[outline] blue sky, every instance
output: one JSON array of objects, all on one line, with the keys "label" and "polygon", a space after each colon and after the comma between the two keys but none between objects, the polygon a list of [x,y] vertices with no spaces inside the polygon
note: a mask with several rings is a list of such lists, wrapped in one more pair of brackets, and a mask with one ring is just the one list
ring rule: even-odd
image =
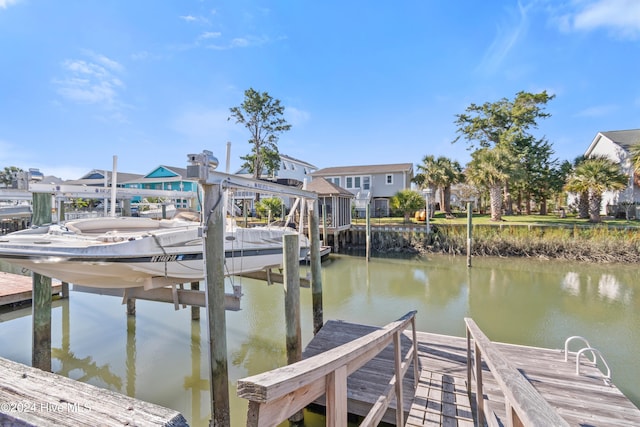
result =
[{"label": "blue sky", "polygon": [[584,152],[598,131],[640,128],[640,0],[514,0],[326,1],[183,0],[177,1],[0,0],[0,166],[37,167],[44,173],[72,180],[93,169],[112,169],[113,155],[118,156],[118,171],[145,174],[160,164],[186,167],[188,154],[211,149],[225,167],[226,143],[231,142],[231,171],[242,165],[239,157],[250,152],[249,131],[229,118],[229,108],[242,104],[245,89],[253,88],[280,100],[292,129],[280,136],[279,151],[320,167],[410,162],[419,163],[424,155],[447,156],[464,164],[470,159],[465,142],[450,143],[456,136],[455,117],[469,105],[513,97],[520,91],[553,93],[555,97],[546,108],[552,116],[540,122],[535,134],[549,139],[558,158],[572,160]]}]

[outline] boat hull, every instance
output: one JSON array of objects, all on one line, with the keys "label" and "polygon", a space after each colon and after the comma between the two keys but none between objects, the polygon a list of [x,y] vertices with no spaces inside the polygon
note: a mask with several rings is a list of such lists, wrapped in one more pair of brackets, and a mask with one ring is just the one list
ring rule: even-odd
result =
[{"label": "boat hull", "polygon": [[[104,232],[99,222],[86,222],[66,227],[50,227],[46,229],[13,233],[0,239],[0,259],[42,275],[58,279],[64,282],[92,287],[111,288],[145,287],[151,288],[203,280],[205,276],[201,231],[197,225],[143,231],[134,229],[135,222],[117,222],[121,231],[112,230]],[[290,231],[275,229],[239,229],[227,231],[224,246],[224,275],[238,275],[283,265],[283,247],[282,236]],[[300,254],[301,260],[308,254],[308,245],[302,245]],[[84,226],[85,234],[68,231]],[[98,234],[91,234],[86,230],[100,230]]]}]

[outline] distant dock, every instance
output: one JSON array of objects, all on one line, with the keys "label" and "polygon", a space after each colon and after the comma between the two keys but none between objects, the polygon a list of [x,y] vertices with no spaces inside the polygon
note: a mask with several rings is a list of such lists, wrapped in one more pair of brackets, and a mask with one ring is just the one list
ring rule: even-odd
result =
[{"label": "distant dock", "polygon": [[[0,306],[23,303],[31,301],[32,297],[32,278],[29,276],[0,272]],[[52,295],[56,295],[61,293],[63,288],[62,284],[56,280],[52,285]]]}]

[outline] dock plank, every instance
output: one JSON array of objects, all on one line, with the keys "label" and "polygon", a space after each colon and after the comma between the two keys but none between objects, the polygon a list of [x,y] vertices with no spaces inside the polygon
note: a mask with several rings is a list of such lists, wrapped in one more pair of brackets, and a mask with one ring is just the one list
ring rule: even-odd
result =
[{"label": "dock plank", "polygon": [[[501,343],[494,343],[514,366],[571,426],[640,426],[640,411],[615,385],[605,382],[599,369],[585,358],[581,359],[581,375],[575,374],[575,354],[565,363],[563,351],[556,349],[549,349]],[[466,381],[466,338],[421,332],[417,332],[418,350],[421,370],[418,387],[413,398],[405,398],[407,426],[440,426],[445,425],[474,426],[475,400],[469,400]],[[365,414],[378,396],[373,394],[383,387],[374,383],[378,377],[381,383],[390,378],[393,367],[392,351],[384,351],[378,358],[390,357],[388,361],[375,359],[348,379],[348,407],[350,412],[357,415]],[[308,357],[367,334],[377,328],[368,326],[338,321],[329,321],[311,341],[302,357]],[[505,406],[502,392],[485,364],[483,372],[485,403],[494,413],[486,413],[491,425],[505,424]],[[382,369],[389,369],[389,376],[382,378]],[[410,340],[410,331],[404,331],[405,339]],[[386,417],[385,421],[393,423],[393,417]],[[412,386],[405,384],[404,390],[410,390]],[[403,339],[403,355],[405,350],[405,343]]]},{"label": "dock plank", "polygon": [[170,427],[188,427],[186,420],[179,412],[91,385],[5,359],[0,357],[0,370],[3,374],[3,379],[0,385],[0,426],[42,426],[46,425],[67,426],[91,426],[120,427],[125,425],[143,427],[161,426]]},{"label": "dock plank", "polygon": [[[0,306],[18,303],[32,300],[32,290],[33,288],[31,276],[26,276],[4,272],[0,272]],[[58,295],[62,290],[62,284],[56,280],[52,280],[52,295]]]}]

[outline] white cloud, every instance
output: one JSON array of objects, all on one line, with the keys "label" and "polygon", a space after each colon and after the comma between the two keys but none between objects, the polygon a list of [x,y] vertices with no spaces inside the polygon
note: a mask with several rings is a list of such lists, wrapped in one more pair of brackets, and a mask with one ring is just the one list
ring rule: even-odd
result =
[{"label": "white cloud", "polygon": [[294,107],[286,107],[284,113],[288,122],[293,126],[297,126],[302,125],[307,122],[308,122],[310,118],[310,114],[308,112],[298,109]]},{"label": "white cloud", "polygon": [[221,33],[219,32],[205,32],[198,36],[199,41],[200,40],[203,40],[208,39],[217,38],[221,36]]},{"label": "white cloud", "polygon": [[68,59],[62,62],[62,68],[65,74],[62,78],[54,79],[54,84],[58,87],[57,92],[65,98],[70,101],[82,104],[96,104],[111,109],[117,109],[122,106],[119,100],[120,92],[125,86],[118,74],[124,70],[123,66],[117,62],[103,55],[87,51],[85,53],[89,60],[81,59]]},{"label": "white cloud", "polygon": [[590,107],[578,112],[576,115],[578,117],[602,117],[610,115],[618,110],[618,106],[614,105],[602,105]]},{"label": "white cloud", "polygon": [[19,0],[0,0],[0,9],[6,9],[10,6],[15,4],[18,3]]},{"label": "white cloud", "polygon": [[186,15],[184,15],[179,17],[181,19],[189,23],[209,24],[210,23],[208,19],[204,17],[200,16]]},{"label": "white cloud", "polygon": [[496,36],[484,55],[483,59],[478,68],[482,71],[492,73],[500,68],[501,64],[521,38],[528,28],[529,23],[527,14],[530,6],[524,6],[519,2],[516,16],[511,20],[516,21],[498,27]]},{"label": "white cloud", "polygon": [[587,31],[596,30],[601,28],[608,29],[612,35],[622,38],[637,39],[640,35],[640,2],[636,0],[598,0],[578,3],[579,9],[573,12],[561,16],[558,20],[562,29],[569,30],[578,30]]},{"label": "white cloud", "polygon": [[[238,48],[245,48],[264,45],[270,43],[272,40],[268,37],[246,36],[248,37],[239,37],[231,39],[230,43],[224,44],[210,44],[205,47],[216,50],[224,50]],[[279,38],[279,40],[283,38]]]}]

